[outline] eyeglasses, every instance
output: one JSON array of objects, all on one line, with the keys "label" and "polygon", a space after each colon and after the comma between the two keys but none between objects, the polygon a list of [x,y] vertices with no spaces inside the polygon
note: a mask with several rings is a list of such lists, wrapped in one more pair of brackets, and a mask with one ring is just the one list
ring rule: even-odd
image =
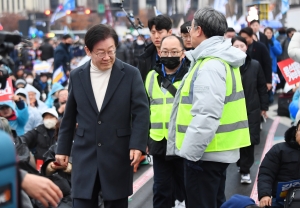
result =
[{"label": "eyeglasses", "polygon": [[113,57],[116,53],[116,51],[114,50],[109,51],[105,52],[106,51],[99,52],[96,54],[95,55],[100,59],[106,57],[106,53],[109,57]]},{"label": "eyeglasses", "polygon": [[170,53],[172,57],[174,57],[179,56],[177,55],[183,51],[184,50],[179,50],[181,51],[161,51],[161,56],[165,57],[169,55]]}]

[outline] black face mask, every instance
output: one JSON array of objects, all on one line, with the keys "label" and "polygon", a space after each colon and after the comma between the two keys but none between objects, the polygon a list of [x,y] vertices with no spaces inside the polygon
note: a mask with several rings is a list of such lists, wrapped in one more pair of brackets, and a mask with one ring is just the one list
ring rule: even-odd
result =
[{"label": "black face mask", "polygon": [[163,65],[167,68],[171,70],[174,69],[179,66],[181,61],[180,62],[180,57],[160,57],[160,60]]}]

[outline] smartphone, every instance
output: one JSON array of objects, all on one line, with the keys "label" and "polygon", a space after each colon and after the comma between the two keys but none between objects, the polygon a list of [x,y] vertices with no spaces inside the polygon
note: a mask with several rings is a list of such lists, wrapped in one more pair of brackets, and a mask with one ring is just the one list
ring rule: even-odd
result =
[{"label": "smartphone", "polygon": [[55,165],[56,166],[62,166],[57,162],[56,161],[52,163]]}]

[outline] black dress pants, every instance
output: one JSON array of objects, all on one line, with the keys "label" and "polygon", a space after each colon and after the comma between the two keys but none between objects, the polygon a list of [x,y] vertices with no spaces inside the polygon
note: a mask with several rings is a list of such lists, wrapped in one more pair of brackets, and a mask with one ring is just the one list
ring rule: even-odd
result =
[{"label": "black dress pants", "polygon": [[166,160],[164,156],[153,156],[154,181],[153,188],[153,208],[169,208],[173,207],[175,199],[182,201],[186,199],[184,184],[184,162],[183,158],[178,158],[170,160]]},{"label": "black dress pants", "polygon": [[251,145],[246,147],[240,148],[240,160],[238,161],[238,165],[240,168],[240,173],[243,174],[248,174],[250,173],[250,169],[252,166],[254,162],[254,149],[255,145]]},{"label": "black dress pants", "polygon": [[188,203],[186,207],[189,208],[220,208],[222,204],[226,201],[225,193],[226,170],[229,164],[216,162],[204,161],[193,162],[185,159],[185,185]]},{"label": "black dress pants", "polygon": [[[93,190],[92,197],[91,199],[87,199],[73,198],[73,208],[98,208],[98,197],[101,189],[99,175],[97,172],[96,176],[95,183]],[[104,208],[128,208],[128,199],[126,196],[126,198],[109,201],[104,200]]]}]

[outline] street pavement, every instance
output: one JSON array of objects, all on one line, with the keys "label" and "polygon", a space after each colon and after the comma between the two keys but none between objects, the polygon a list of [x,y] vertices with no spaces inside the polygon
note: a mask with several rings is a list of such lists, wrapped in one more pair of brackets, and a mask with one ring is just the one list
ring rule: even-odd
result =
[{"label": "street pavement", "polygon": [[[256,200],[257,195],[255,183],[256,178],[258,169],[264,154],[268,151],[273,144],[284,141],[284,133],[291,125],[291,119],[284,117],[277,117],[277,104],[273,104],[270,108],[268,112],[268,118],[264,124],[263,122],[263,129],[261,132],[261,140],[260,144],[255,147],[255,161],[251,169],[251,175],[252,183],[247,185],[240,183],[240,174],[238,173],[238,169],[236,165],[232,164],[228,167],[227,172],[226,189],[225,193],[228,200],[233,194],[240,194],[250,196]],[[152,202],[153,195],[152,191],[153,181],[153,167],[150,165],[141,165],[137,173],[134,174],[134,195],[129,198],[129,208],[149,208],[153,207]]]}]

